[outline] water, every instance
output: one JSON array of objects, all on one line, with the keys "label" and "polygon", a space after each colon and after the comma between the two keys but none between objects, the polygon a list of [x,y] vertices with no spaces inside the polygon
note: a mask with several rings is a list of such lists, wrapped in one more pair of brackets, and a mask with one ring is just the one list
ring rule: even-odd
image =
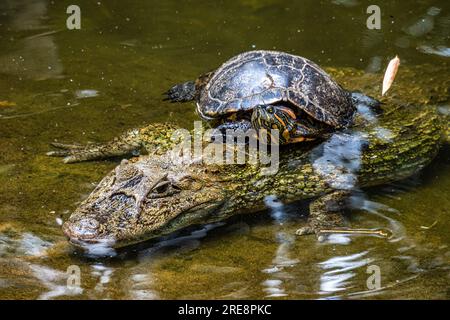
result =
[{"label": "water", "polygon": [[[308,57],[323,66],[350,67],[381,74],[389,59],[398,54],[404,66],[445,64],[449,55],[450,13],[448,1],[392,2],[381,5],[382,30],[367,30],[366,23],[368,1],[310,1],[250,0],[213,2],[209,1],[77,1],[82,13],[82,29],[69,31],[65,27],[67,1],[25,0],[7,0],[0,3],[0,150],[0,298],[52,299],[56,298],[91,299],[240,298],[311,299],[336,298],[450,298],[449,198],[450,184],[449,148],[444,147],[437,159],[419,175],[391,185],[365,191],[358,200],[359,208],[350,218],[356,227],[387,228],[395,234],[392,240],[374,237],[335,235],[325,242],[318,242],[313,237],[297,238],[292,234],[304,221],[307,205],[284,206],[267,199],[268,212],[182,231],[165,238],[118,252],[106,259],[76,251],[64,240],[58,221],[65,218],[117,162],[105,161],[68,165],[44,155],[52,141],[103,142],[129,128],[169,119],[189,128],[197,118],[192,105],[174,105],[161,101],[161,93],[174,84],[215,68],[228,58],[243,51],[255,49],[277,49]],[[381,273],[381,289],[372,291],[366,286],[372,265],[378,266]],[[67,269],[79,267],[81,288],[67,286]],[[448,68],[435,76],[448,79]]]}]

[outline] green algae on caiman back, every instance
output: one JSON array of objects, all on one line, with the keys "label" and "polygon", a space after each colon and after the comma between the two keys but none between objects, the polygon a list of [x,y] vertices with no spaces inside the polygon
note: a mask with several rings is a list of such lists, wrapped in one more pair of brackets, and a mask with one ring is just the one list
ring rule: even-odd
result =
[{"label": "green algae on caiman back", "polygon": [[[417,172],[430,162],[438,152],[445,125],[435,107],[429,106],[397,105],[384,105],[384,113],[368,124],[357,126],[345,132],[335,134],[330,139],[310,150],[296,147],[284,148],[280,154],[280,163],[278,173],[271,175],[262,175],[259,167],[252,165],[236,165],[210,166],[200,163],[174,163],[168,153],[145,156],[124,161],[105,177],[91,194],[72,214],[62,228],[72,243],[83,246],[92,243],[103,243],[117,247],[123,246],[166,234],[191,225],[208,223],[225,219],[233,215],[263,210],[265,196],[274,196],[285,203],[311,198],[309,224],[298,231],[302,234],[316,232],[342,225],[341,211],[345,206],[347,198],[352,190],[385,183],[405,178]],[[157,139],[153,140],[155,136],[148,136],[147,143],[155,148],[164,144],[160,151],[171,145],[169,137],[174,128],[170,126],[151,125],[144,129],[147,133],[158,131]],[[338,152],[342,147],[345,152]]]}]

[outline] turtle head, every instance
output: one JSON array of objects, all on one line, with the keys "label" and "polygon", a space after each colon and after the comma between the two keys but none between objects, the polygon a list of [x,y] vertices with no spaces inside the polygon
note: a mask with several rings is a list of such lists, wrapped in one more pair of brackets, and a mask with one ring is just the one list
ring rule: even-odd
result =
[{"label": "turtle head", "polygon": [[257,130],[264,129],[270,134],[271,130],[279,130],[279,139],[281,144],[285,144],[289,142],[295,135],[297,130],[297,118],[294,112],[291,108],[283,106],[273,105],[261,105],[254,108],[251,119],[252,124],[253,128]]}]

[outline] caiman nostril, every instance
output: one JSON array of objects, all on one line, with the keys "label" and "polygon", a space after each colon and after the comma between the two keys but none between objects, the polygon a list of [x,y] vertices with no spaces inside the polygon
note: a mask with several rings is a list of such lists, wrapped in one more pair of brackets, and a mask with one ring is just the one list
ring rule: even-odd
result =
[{"label": "caiman nostril", "polygon": [[84,218],[71,225],[68,227],[70,234],[70,236],[73,237],[77,238],[80,240],[86,239],[90,239],[96,236],[98,232],[99,224],[97,220],[90,218]]}]

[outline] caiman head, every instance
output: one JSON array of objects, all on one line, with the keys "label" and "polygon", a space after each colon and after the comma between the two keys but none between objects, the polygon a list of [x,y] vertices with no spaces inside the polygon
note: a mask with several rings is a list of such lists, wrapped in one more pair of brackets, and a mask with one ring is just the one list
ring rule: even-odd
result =
[{"label": "caiman head", "polygon": [[63,225],[63,230],[70,242],[78,246],[101,243],[113,247],[120,247],[166,234],[186,226],[206,221],[213,215],[217,213],[224,202],[225,194],[220,181],[214,181],[214,174],[204,167],[196,165],[176,165],[162,157],[150,156],[137,161],[125,160],[103,179],[92,193],[81,204]]}]

